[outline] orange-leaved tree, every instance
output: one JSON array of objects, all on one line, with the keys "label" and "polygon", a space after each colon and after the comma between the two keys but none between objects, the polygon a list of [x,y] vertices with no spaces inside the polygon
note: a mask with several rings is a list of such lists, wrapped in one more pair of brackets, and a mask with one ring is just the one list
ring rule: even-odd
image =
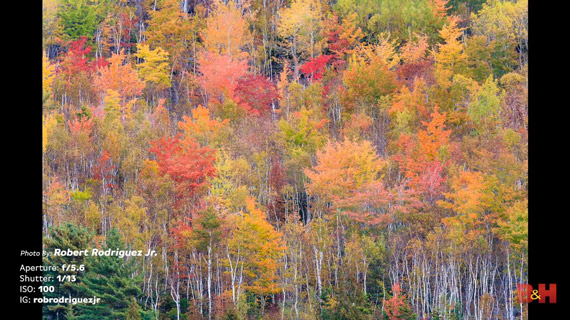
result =
[{"label": "orange-leaved tree", "polygon": [[370,142],[366,140],[355,142],[347,139],[341,142],[328,142],[321,151],[317,151],[317,165],[310,169],[305,169],[305,173],[310,181],[306,186],[309,194],[318,198],[317,202],[324,206],[329,202],[333,202],[333,208],[337,209],[359,221],[374,224],[384,221],[385,208],[389,202],[390,197],[381,180],[380,174],[387,162],[379,158]]},{"label": "orange-leaved tree", "polygon": [[108,59],[109,64],[99,69],[99,74],[95,79],[95,85],[97,90],[104,95],[109,89],[114,90],[119,93],[122,103],[126,103],[126,99],[135,97],[141,94],[145,86],[142,80],[138,76],[137,72],[132,66],[130,62],[124,63],[126,57],[123,51],[119,54],[113,54],[112,57]]}]

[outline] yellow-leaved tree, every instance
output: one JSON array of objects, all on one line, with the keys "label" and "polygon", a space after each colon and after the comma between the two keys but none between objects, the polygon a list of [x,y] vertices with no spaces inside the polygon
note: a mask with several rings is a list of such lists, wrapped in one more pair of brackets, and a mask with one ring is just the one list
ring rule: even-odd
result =
[{"label": "yellow-leaved tree", "polygon": [[151,50],[149,46],[141,43],[137,45],[137,50],[136,57],[144,61],[138,65],[138,73],[147,85],[147,87],[153,87],[157,90],[161,90],[171,86],[171,79],[170,77],[171,73],[168,52],[159,47]]},{"label": "yellow-leaved tree", "polygon": [[323,6],[320,0],[294,0],[289,7],[284,7],[279,11],[280,21],[277,27],[279,35],[285,39],[286,45],[292,57],[294,66],[294,80],[298,75],[298,70],[301,59],[305,59],[314,58],[320,54],[326,41],[323,35],[324,18],[325,18]]},{"label": "yellow-leaved tree", "polygon": [[206,20],[206,28],[202,31],[201,35],[204,47],[207,51],[224,55],[228,55],[237,58],[244,58],[248,56],[247,52],[242,49],[250,42],[252,38],[248,28],[248,24],[246,17],[243,13],[247,6],[247,1],[240,1],[239,5],[233,0],[228,0],[226,5],[222,0],[214,0],[213,4],[214,10]]},{"label": "yellow-leaved tree", "polygon": [[44,98],[45,99],[49,98],[50,95],[52,91],[52,86],[55,75],[55,65],[51,64],[47,56],[44,52],[42,63],[42,86]]},{"label": "yellow-leaved tree", "polygon": [[443,44],[438,44],[438,50],[433,53],[436,63],[436,68],[438,71],[445,70],[454,73],[460,73],[465,69],[467,61],[467,55],[465,52],[465,46],[459,39],[463,34],[463,28],[459,28],[457,20],[451,18],[449,24],[444,25],[440,33],[441,38],[443,38],[444,42]]},{"label": "yellow-leaved tree", "polygon": [[[231,233],[228,237],[228,263],[233,275],[243,274],[245,281],[242,287],[241,280],[232,281],[234,292],[238,291],[234,301],[239,301],[240,287],[254,294],[265,296],[278,293],[280,289],[277,282],[278,278],[277,270],[279,270],[280,260],[286,249],[282,233],[277,231],[267,220],[266,214],[258,205],[255,199],[248,197],[246,203],[246,212],[241,212],[229,218],[231,226]],[[242,279],[239,275],[236,279]]]}]

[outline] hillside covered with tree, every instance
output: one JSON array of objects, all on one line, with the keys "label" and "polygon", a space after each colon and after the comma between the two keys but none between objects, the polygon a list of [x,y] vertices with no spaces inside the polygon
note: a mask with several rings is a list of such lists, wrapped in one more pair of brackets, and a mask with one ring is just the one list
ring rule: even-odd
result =
[{"label": "hillside covered with tree", "polygon": [[516,283],[527,283],[528,221],[528,121],[527,116],[528,0],[65,0],[43,0],[43,77],[42,148],[44,249],[156,250],[156,257],[45,257],[45,265],[82,264],[86,270],[70,272],[76,281],[56,282],[54,296],[99,296],[100,304],[43,305],[43,319],[502,319],[526,319],[526,306],[516,302]]}]

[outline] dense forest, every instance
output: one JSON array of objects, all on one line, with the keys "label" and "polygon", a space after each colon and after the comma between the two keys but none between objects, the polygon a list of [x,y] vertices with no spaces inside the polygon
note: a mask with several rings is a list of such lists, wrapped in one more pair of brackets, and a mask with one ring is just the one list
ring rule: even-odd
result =
[{"label": "dense forest", "polygon": [[56,288],[44,296],[100,297],[99,304],[43,304],[44,319],[525,319],[528,307],[516,301],[516,283],[527,283],[528,165],[527,104],[528,0],[43,0],[42,161],[43,249],[155,251],[155,256],[47,256],[45,266],[76,265],[58,273],[71,277],[45,284]]}]

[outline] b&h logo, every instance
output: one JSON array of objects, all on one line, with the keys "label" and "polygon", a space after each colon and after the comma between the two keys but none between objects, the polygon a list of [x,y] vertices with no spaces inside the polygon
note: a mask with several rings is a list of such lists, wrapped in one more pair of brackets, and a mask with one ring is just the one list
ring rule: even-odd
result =
[{"label": "b&h logo", "polygon": [[538,303],[546,303],[546,300],[548,297],[549,303],[553,304],[556,303],[556,284],[549,284],[548,290],[545,284],[538,284],[538,290],[533,290],[533,287],[529,284],[517,284],[517,297],[518,303],[529,303],[535,300],[538,300]]}]

